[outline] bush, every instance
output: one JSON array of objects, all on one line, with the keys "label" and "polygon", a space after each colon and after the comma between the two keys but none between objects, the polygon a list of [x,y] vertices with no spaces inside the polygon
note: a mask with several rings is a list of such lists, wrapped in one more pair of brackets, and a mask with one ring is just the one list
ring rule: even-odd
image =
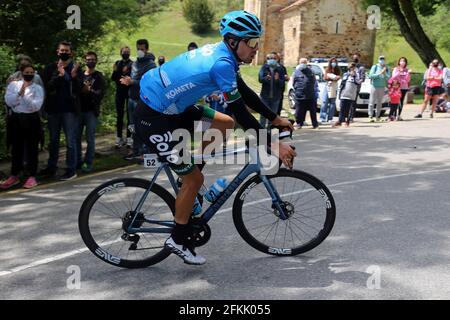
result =
[{"label": "bush", "polygon": [[215,14],[211,4],[210,4],[208,0],[185,0],[183,6],[183,14],[185,18],[191,25],[193,32],[203,34],[201,33],[206,33],[211,30],[211,25],[215,18]]}]

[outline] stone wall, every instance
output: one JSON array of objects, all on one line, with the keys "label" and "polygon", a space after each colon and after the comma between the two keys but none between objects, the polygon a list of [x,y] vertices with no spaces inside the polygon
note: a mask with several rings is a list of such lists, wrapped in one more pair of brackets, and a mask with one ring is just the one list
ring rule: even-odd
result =
[{"label": "stone wall", "polygon": [[283,51],[285,58],[285,65],[294,66],[298,63],[299,57],[314,57],[337,56],[347,57],[357,51],[361,51],[363,63],[370,64],[373,60],[373,55],[375,43],[375,31],[368,30],[366,25],[367,15],[360,4],[360,0],[312,0],[288,10],[281,10],[296,1],[290,0],[246,0],[245,9],[255,13],[261,18],[265,32],[259,54],[255,62],[262,64],[266,55],[273,51]]}]

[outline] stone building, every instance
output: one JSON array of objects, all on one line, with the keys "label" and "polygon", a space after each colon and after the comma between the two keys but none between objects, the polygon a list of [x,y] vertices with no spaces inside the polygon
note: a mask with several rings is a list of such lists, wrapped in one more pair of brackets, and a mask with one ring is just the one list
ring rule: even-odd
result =
[{"label": "stone building", "polygon": [[287,66],[296,66],[300,57],[328,57],[332,56],[349,57],[355,52],[361,52],[362,62],[368,65],[372,63],[373,59],[375,43],[375,31],[367,28],[368,15],[361,5],[361,0],[245,0],[245,10],[256,14],[261,19],[264,30],[264,35],[262,39],[259,53],[255,62],[259,64],[263,63],[267,54],[273,51],[282,52],[284,56],[284,61]]}]

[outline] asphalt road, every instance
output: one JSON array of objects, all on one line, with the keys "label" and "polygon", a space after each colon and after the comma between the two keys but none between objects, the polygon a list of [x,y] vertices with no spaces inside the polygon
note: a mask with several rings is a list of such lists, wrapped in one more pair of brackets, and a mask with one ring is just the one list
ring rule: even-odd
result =
[{"label": "asphalt road", "polygon": [[[207,263],[201,267],[186,266],[178,257],[171,256],[156,266],[139,270],[127,270],[114,267],[99,260],[85,248],[78,231],[77,218],[82,201],[94,187],[113,178],[129,176],[142,177],[149,176],[152,172],[135,166],[63,183],[56,183],[27,192],[17,191],[0,194],[0,299],[262,299],[450,299],[450,196],[450,115],[440,115],[435,119],[412,120],[403,122],[370,124],[361,118],[351,129],[333,129],[325,127],[318,131],[307,129],[295,132],[295,143],[299,154],[295,167],[321,178],[333,192],[337,207],[337,217],[335,227],[327,240],[314,250],[298,257],[278,258],[259,253],[242,240],[233,225],[230,199],[224,206],[225,210],[210,222],[213,233],[210,243],[197,250],[207,258]],[[239,170],[239,166],[211,166],[204,171],[209,182],[220,176],[231,177]],[[74,286],[74,271],[80,270],[80,287]],[[407,111],[404,118],[411,118],[414,110]]]}]

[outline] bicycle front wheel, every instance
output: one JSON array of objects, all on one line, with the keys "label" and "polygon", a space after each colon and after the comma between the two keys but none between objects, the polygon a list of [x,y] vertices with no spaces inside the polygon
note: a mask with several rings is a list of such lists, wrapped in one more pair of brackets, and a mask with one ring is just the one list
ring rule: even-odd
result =
[{"label": "bicycle front wheel", "polygon": [[[90,193],[81,207],[79,217],[79,229],[83,240],[88,248],[100,259],[115,266],[127,268],[143,268],[158,263],[170,255],[170,251],[164,248],[164,242],[169,236],[168,227],[163,227],[160,222],[172,222],[175,212],[175,199],[169,192],[157,184],[153,185],[140,211],[134,212],[139,202],[143,197],[144,193],[150,188],[150,182],[142,179],[126,178],[110,181],[100,186]],[[145,228],[159,228],[166,231],[160,233],[137,232],[132,234],[125,232],[132,223],[132,227],[141,230]]]},{"label": "bicycle front wheel", "polygon": [[280,256],[294,256],[311,250],[324,241],[331,231],[334,225],[336,212],[334,199],[328,188],[319,180],[311,175],[301,171],[281,169],[278,174],[268,177],[280,196],[282,201],[281,205],[287,215],[285,220],[281,219],[279,210],[275,207],[269,194],[259,175],[247,181],[238,192],[233,205],[233,217],[234,223],[241,237],[251,246],[264,253]]}]

